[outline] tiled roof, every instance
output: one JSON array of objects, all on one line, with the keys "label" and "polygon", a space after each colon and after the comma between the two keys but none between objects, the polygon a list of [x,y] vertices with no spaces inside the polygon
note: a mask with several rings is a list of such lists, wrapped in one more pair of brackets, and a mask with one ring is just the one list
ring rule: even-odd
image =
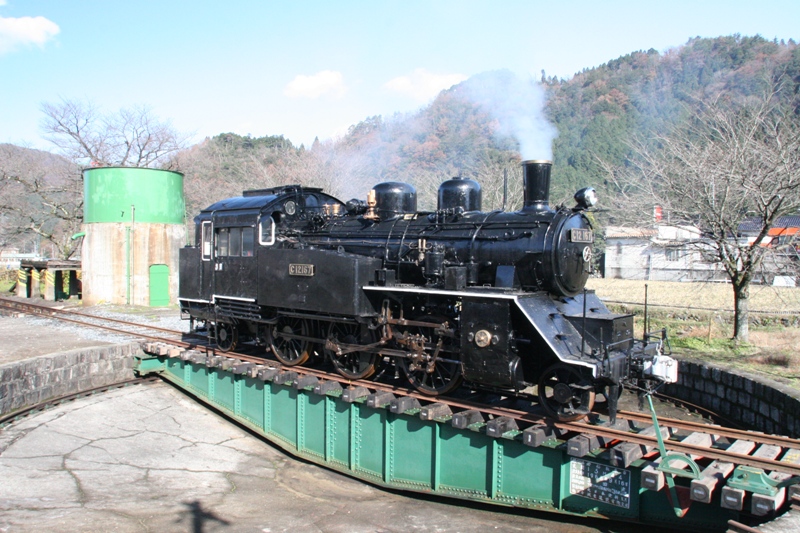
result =
[{"label": "tiled roof", "polygon": [[611,238],[644,238],[649,239],[657,236],[659,232],[655,229],[647,228],[635,228],[616,226],[608,226],[605,230],[605,235],[606,239]]},{"label": "tiled roof", "polygon": [[[800,228],[800,215],[787,215],[778,218],[771,228]],[[738,227],[739,231],[743,233],[749,233],[758,232],[762,226],[759,218],[748,218],[741,222]]]}]

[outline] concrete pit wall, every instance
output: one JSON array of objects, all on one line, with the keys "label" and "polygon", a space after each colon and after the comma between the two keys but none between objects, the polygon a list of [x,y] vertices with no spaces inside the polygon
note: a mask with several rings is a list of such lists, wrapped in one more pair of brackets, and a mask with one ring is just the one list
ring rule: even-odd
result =
[{"label": "concrete pit wall", "polygon": [[58,354],[51,354],[11,363],[0,366],[0,415],[8,413],[55,398],[113,384],[122,381],[133,378],[134,355],[142,352],[139,343],[134,342],[127,344],[86,348],[78,349]]},{"label": "concrete pit wall", "polygon": [[742,428],[755,430],[771,434],[778,434],[796,438],[800,437],[800,391],[768,379],[737,371],[695,361],[684,360],[680,362],[678,383],[664,386],[659,390],[667,395],[717,413],[726,420]]}]

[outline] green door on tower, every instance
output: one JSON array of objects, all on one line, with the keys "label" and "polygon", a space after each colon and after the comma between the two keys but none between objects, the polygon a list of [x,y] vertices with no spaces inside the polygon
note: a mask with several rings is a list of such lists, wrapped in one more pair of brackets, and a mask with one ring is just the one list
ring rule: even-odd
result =
[{"label": "green door on tower", "polygon": [[162,264],[150,265],[149,276],[149,303],[151,307],[161,307],[168,306],[170,302],[169,287],[169,266]]}]

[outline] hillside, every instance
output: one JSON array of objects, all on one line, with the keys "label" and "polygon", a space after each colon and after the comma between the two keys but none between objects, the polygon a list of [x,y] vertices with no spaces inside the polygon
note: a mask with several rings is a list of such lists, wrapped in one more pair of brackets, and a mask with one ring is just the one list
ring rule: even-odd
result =
[{"label": "hillside", "polygon": [[800,104],[796,97],[800,81],[800,49],[792,40],[788,43],[768,41],[760,37],[743,37],[736,35],[711,39],[694,38],[682,47],[660,54],[654,50],[635,52],[578,74],[569,80],[544,80],[548,87],[547,113],[558,129],[559,135],[554,144],[556,182],[571,191],[581,184],[601,185],[602,173],[597,163],[597,157],[620,166],[629,156],[625,141],[633,136],[661,131],[674,122],[688,119],[694,101],[723,94],[745,96],[761,91],[764,80],[776,78],[784,73],[790,84],[785,91],[787,101],[794,96],[795,115],[800,114]]},{"label": "hillside", "polygon": [[[484,209],[500,208],[503,173],[507,171],[515,201],[519,195],[519,161],[523,158],[554,158],[552,202],[568,201],[576,189],[592,184],[602,192],[606,185],[598,160],[622,166],[629,156],[626,142],[634,136],[645,136],[689,117],[694,101],[723,93],[744,96],[759,91],[764,81],[784,74],[787,105],[798,105],[797,93],[800,86],[800,49],[792,40],[787,43],[737,35],[710,39],[694,38],[681,47],[661,53],[654,50],[634,52],[564,80],[544,76],[539,80],[519,80],[505,70],[477,75],[443,92],[429,105],[415,113],[370,117],[353,126],[342,138],[297,148],[282,137],[247,138],[229,134],[217,136],[181,155],[180,162],[189,183],[197,180],[205,185],[188,189],[190,204],[196,207],[215,199],[207,195],[209,181],[221,184],[213,189],[217,195],[238,193],[242,188],[293,182],[322,186],[344,198],[363,196],[372,184],[390,180],[411,182],[419,188],[421,208],[433,208],[437,184],[451,175],[475,177],[484,187]],[[535,151],[527,149],[519,131],[522,124],[544,138]],[[539,104],[543,106],[544,121],[537,118]],[[192,199],[193,189],[207,193]]]}]

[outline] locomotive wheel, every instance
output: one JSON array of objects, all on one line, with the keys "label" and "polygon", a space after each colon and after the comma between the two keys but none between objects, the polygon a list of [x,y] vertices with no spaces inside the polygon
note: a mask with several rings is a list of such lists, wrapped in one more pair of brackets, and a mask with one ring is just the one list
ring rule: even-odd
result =
[{"label": "locomotive wheel", "polygon": [[575,367],[562,363],[557,363],[548,368],[541,376],[538,386],[539,403],[548,415],[560,421],[573,421],[581,419],[590,413],[595,403],[595,393],[592,386],[580,373]]},{"label": "locomotive wheel", "polygon": [[215,326],[216,336],[216,341],[218,349],[224,352],[232,351],[237,346],[238,340],[238,329],[235,324],[224,322],[217,322]]},{"label": "locomotive wheel", "polygon": [[307,336],[308,332],[308,324],[302,319],[291,317],[280,317],[277,323],[269,329],[269,342],[271,350],[278,360],[285,365],[290,366],[302,365],[310,358],[310,344],[307,340],[288,337],[283,335]]},{"label": "locomotive wheel", "polygon": [[[458,388],[462,381],[462,371],[460,362],[455,360],[457,354],[446,349],[452,345],[450,338],[438,336],[433,328],[412,327],[406,333],[425,336],[425,355],[432,357],[440,340],[442,341],[442,346],[437,357],[431,368],[427,362],[416,362],[408,358],[400,358],[399,363],[411,385],[421,393],[431,396],[436,396],[448,394]],[[446,319],[439,317],[426,316],[415,320],[424,322],[443,323]]]},{"label": "locomotive wheel", "polygon": [[[368,378],[373,375],[376,369],[378,354],[369,352],[356,351],[338,355],[333,350],[325,349],[338,373],[346,378],[355,380]],[[334,322],[329,327],[328,338],[344,344],[360,344],[360,325]],[[368,343],[374,342],[374,331]]]}]

